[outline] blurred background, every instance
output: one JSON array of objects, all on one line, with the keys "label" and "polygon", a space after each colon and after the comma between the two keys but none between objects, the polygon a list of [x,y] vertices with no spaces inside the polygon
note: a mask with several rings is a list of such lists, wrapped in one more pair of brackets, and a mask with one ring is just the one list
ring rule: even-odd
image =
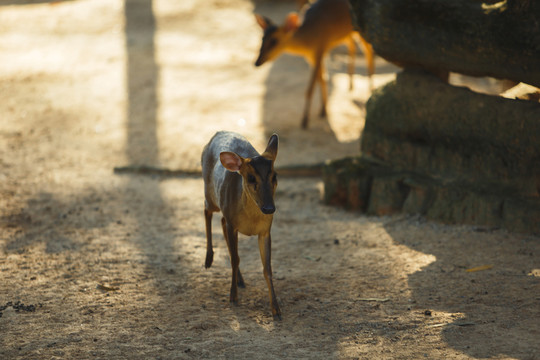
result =
[{"label": "blurred background", "polygon": [[[24,132],[24,151],[36,155],[33,166],[39,166],[40,158],[61,155],[63,162],[101,164],[105,167],[141,164],[176,169],[198,169],[201,149],[216,130],[226,129],[244,133],[259,149],[265,145],[269,133],[278,132],[281,138],[279,165],[319,163],[327,159],[358,153],[366,102],[370,94],[365,63],[361,51],[356,59],[355,88],[351,93],[348,88],[346,47],[338,48],[329,56],[326,64],[329,74],[328,119],[318,119],[320,95],[317,88],[313,98],[311,128],[307,131],[299,130],[305,91],[311,71],[303,58],[286,55],[257,69],[254,65],[263,33],[256,23],[253,12],[264,14],[280,24],[288,12],[298,9],[295,1],[258,1],[236,0],[172,1],[142,0],[110,1],[105,0],[43,1],[2,1],[0,25],[2,40],[0,51],[2,59],[0,90],[4,100],[0,105],[2,120],[12,134]],[[374,81],[377,86],[392,79],[397,69],[378,58]]]}]

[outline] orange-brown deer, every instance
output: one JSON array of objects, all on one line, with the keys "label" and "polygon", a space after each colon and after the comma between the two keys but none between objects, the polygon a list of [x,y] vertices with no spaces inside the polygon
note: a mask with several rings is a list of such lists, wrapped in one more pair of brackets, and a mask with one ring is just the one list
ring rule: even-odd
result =
[{"label": "orange-brown deer", "polygon": [[237,303],[238,299],[238,286],[244,287],[244,281],[239,268],[238,241],[238,232],[248,236],[257,235],[264,276],[266,280],[270,296],[270,305],[274,319],[281,319],[281,311],[278,304],[273,286],[271,260],[271,236],[270,232],[275,210],[274,195],[277,185],[277,180],[274,165],[278,149],[278,136],[275,134],[270,137],[266,150],[260,155],[244,137],[235,133],[222,131],[216,133],[204,149],[202,155],[202,172],[204,180],[205,200],[205,214],[207,245],[205,267],[209,268],[213,261],[213,253],[211,224],[213,212],[221,211],[223,216],[221,221],[224,235],[228,247],[232,269],[232,282],[230,292],[230,302]]},{"label": "orange-brown deer", "polygon": [[370,87],[372,83],[371,77],[374,72],[374,53],[371,45],[362,38],[358,32],[353,29],[350,3],[346,0],[319,0],[309,5],[305,5],[303,19],[295,12],[289,13],[282,26],[277,26],[269,18],[256,14],[256,20],[264,31],[260,52],[255,64],[259,66],[278,57],[281,53],[286,52],[302,56],[313,66],[313,70],[306,94],[306,99],[301,126],[305,129],[308,125],[312,94],[316,83],[319,83],[321,89],[322,105],[320,113],[321,118],[326,116],[327,91],[326,76],[323,60],[325,55],[332,49],[341,44],[347,44],[350,60],[348,68],[350,83],[349,89],[353,89],[354,58],[356,49],[355,40],[360,42],[367,62]]}]

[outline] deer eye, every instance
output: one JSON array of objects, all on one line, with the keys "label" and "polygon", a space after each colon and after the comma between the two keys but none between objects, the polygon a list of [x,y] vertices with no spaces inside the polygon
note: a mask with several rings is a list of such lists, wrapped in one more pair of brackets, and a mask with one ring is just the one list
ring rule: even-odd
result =
[{"label": "deer eye", "polygon": [[276,46],[277,44],[277,39],[275,38],[271,38],[268,42],[268,48],[270,48],[270,49]]},{"label": "deer eye", "polygon": [[248,173],[247,178],[248,183],[252,184],[256,184],[256,180],[255,176],[254,176],[250,174],[249,175]]}]

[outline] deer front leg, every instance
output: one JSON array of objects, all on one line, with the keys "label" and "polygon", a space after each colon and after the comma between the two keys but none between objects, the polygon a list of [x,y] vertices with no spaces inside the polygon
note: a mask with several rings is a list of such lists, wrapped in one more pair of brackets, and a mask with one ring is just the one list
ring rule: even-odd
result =
[{"label": "deer front leg", "polygon": [[321,93],[321,104],[320,117],[323,118],[327,116],[327,112],[326,110],[328,94],[327,85],[327,74],[324,65],[322,57],[320,61],[320,67],[319,65],[318,70],[317,79],[320,85]]},{"label": "deer front leg", "polygon": [[[238,273],[238,278],[237,285],[242,288],[245,288],[245,283],[243,277],[239,268],[238,267],[237,275]],[[227,227],[225,218],[223,217],[221,223],[222,221],[222,226],[224,237],[228,245],[227,234]]]},{"label": "deer front leg", "polygon": [[207,246],[205,265],[205,268],[210,268],[213,262],[213,257],[214,253],[213,250],[211,226],[212,216],[212,212],[208,210],[205,208],[204,212],[206,228]]},{"label": "deer front leg", "polygon": [[272,314],[275,320],[281,320],[281,311],[277,301],[273,285],[272,277],[271,256],[271,237],[270,233],[259,235],[258,240],[259,247],[263,269],[263,273],[268,287]]},{"label": "deer front leg", "polygon": [[237,304],[238,302],[238,285],[239,263],[240,261],[238,253],[238,233],[229,222],[228,223],[224,217],[222,223],[224,230],[225,237],[227,244],[230,256],[232,271],[232,280],[230,294],[230,302]]}]

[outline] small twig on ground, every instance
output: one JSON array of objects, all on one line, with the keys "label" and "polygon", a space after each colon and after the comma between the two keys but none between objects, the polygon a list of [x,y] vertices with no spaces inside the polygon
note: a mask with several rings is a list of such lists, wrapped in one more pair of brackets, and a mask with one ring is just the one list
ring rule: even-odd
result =
[{"label": "small twig on ground", "polygon": [[390,298],[361,298],[357,300],[359,301],[374,302],[387,302],[391,300]]}]

